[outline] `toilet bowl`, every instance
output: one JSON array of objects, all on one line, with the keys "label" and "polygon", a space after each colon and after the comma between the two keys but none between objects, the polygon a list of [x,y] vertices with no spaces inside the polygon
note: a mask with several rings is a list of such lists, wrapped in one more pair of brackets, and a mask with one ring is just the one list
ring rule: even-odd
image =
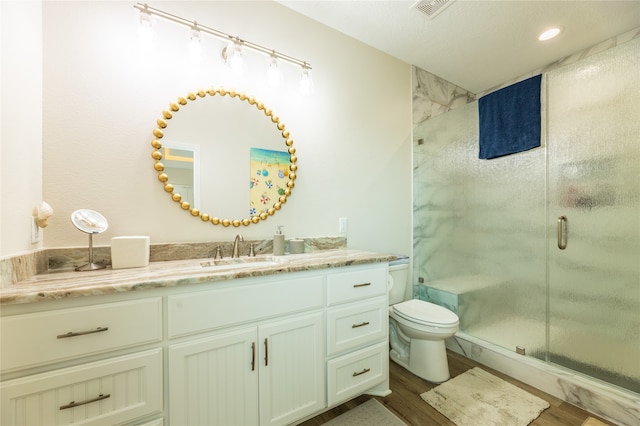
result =
[{"label": "toilet bowl", "polygon": [[391,349],[390,354],[390,359],[405,368],[414,374],[430,382],[439,383],[446,381],[450,378],[444,340],[454,335],[459,328],[459,318],[455,313],[439,305],[415,299],[405,300],[405,293],[408,282],[408,260],[404,258],[402,262],[390,263],[389,296],[389,328]]}]

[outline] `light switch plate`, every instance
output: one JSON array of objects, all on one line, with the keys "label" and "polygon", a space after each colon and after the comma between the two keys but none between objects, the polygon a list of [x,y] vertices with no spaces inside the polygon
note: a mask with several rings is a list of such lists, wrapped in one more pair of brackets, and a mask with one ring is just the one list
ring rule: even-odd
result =
[{"label": "light switch plate", "polygon": [[348,222],[347,218],[339,218],[339,233],[347,233],[348,227]]}]

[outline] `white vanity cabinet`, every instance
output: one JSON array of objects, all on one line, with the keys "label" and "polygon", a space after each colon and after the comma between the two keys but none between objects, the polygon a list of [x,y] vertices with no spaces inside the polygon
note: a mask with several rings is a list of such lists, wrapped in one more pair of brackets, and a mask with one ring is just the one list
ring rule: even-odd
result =
[{"label": "white vanity cabinet", "polygon": [[91,425],[181,426],[194,425],[289,425],[318,414],[329,407],[366,392],[377,395],[388,395],[387,263],[373,263],[360,265],[322,268],[218,281],[209,281],[112,294],[83,296],[33,303],[3,305],[0,314],[0,424],[18,426],[86,424]]},{"label": "white vanity cabinet", "polygon": [[208,291],[170,296],[168,302],[168,327],[172,336],[190,335],[193,331],[219,330],[204,336],[169,345],[169,372],[170,425],[286,425],[325,408],[325,388],[323,275],[304,275],[300,277],[261,284],[243,285]]}]

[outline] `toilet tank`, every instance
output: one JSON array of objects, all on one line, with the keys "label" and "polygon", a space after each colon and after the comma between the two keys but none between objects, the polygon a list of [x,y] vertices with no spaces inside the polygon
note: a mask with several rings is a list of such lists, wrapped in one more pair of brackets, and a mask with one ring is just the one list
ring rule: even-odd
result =
[{"label": "toilet tank", "polygon": [[409,258],[405,256],[399,258],[389,263],[389,286],[391,287],[389,290],[389,304],[392,305],[404,301],[406,297],[405,295],[408,283],[409,271]]}]

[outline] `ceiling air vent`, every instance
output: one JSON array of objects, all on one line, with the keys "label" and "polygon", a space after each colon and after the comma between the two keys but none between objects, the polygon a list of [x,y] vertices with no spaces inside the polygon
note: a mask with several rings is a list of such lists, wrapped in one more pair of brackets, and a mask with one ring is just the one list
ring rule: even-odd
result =
[{"label": "ceiling air vent", "polygon": [[410,7],[420,12],[427,16],[429,19],[433,19],[436,15],[442,12],[448,6],[456,0],[421,0],[423,1],[418,1]]}]

